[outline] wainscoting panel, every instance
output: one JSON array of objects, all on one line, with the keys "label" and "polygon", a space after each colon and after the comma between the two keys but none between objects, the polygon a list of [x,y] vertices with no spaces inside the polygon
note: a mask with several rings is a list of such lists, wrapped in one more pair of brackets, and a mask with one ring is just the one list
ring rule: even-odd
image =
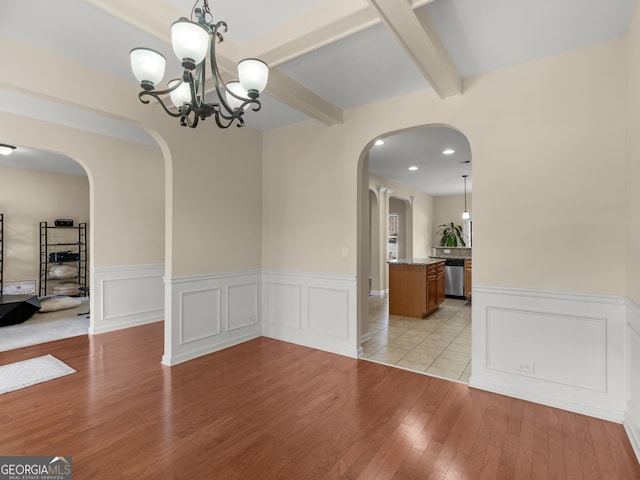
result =
[{"label": "wainscoting panel", "polygon": [[[538,379],[597,391],[606,392],[606,319],[563,315],[530,311],[489,307],[487,311],[487,368],[504,372],[530,376]],[[552,337],[547,334],[553,332]],[[535,363],[530,360],[535,358]]]},{"label": "wainscoting panel", "polygon": [[169,321],[165,322],[165,352],[161,363],[171,366],[261,336],[261,328],[259,314],[261,272],[252,271],[182,277],[165,278],[165,295],[166,309]]},{"label": "wainscoting panel", "polygon": [[348,340],[349,332],[349,292],[343,289],[311,287],[309,287],[308,292],[309,296],[308,307],[309,330],[323,335],[332,336],[341,339]]},{"label": "wainscoting panel", "polygon": [[357,358],[358,350],[356,300],[356,277],[319,274],[273,271],[264,271],[263,276],[263,311],[265,315],[263,319],[263,335],[268,337]]},{"label": "wainscoting panel", "polygon": [[132,266],[96,268],[93,273],[93,283],[91,293],[91,317],[90,334],[97,334],[157,321],[164,320],[164,291],[162,278],[164,274],[164,265],[140,265]]},{"label": "wainscoting panel", "polygon": [[625,300],[621,297],[551,292],[532,290],[473,286],[473,321],[473,358],[471,386],[602,418],[622,422],[625,409]]},{"label": "wainscoting panel", "polygon": [[[227,330],[230,331],[241,329],[258,323],[259,313],[258,314],[259,302],[259,283],[250,283],[248,284],[229,285],[227,289],[228,321]],[[251,302],[246,300],[251,298]]]},{"label": "wainscoting panel", "polygon": [[183,292],[181,299],[181,313],[180,318],[190,320],[181,322],[181,327],[180,344],[183,345],[212,337],[221,334],[221,311],[220,288],[213,288],[206,290]]},{"label": "wainscoting panel", "polygon": [[627,299],[627,323],[626,327],[627,341],[627,355],[626,357],[627,381],[626,411],[624,425],[637,457],[640,462],[640,306],[632,301]]},{"label": "wainscoting panel", "polygon": [[266,317],[271,324],[292,329],[301,330],[302,312],[302,286],[298,284],[292,284],[281,282],[271,281],[266,283],[266,297],[268,301],[266,303]]}]

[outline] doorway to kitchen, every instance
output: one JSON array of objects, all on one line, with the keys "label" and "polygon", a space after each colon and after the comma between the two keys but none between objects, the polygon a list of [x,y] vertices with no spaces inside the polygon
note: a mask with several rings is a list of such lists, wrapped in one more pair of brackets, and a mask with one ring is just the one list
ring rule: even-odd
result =
[{"label": "doorway to kitchen", "polygon": [[460,295],[456,298],[445,298],[436,311],[425,317],[415,318],[389,314],[389,296],[398,293],[389,290],[389,262],[429,263],[434,256],[455,257],[462,245],[451,246],[446,252],[435,249],[440,246],[439,226],[450,224],[459,225],[466,247],[469,240],[470,223],[461,218],[465,210],[471,213],[471,186],[469,181],[464,191],[462,174],[470,178],[471,158],[469,142],[463,134],[453,128],[441,126],[427,126],[387,135],[369,149],[362,172],[361,183],[368,193],[360,198],[367,198],[366,215],[367,223],[361,244],[366,243],[369,261],[365,268],[369,278],[366,318],[361,321],[362,354],[361,358],[462,382],[468,383],[471,375],[471,296]]}]

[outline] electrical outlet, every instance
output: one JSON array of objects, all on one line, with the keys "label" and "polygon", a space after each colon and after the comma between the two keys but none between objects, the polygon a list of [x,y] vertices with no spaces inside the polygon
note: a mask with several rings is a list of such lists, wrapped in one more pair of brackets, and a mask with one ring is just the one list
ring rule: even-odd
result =
[{"label": "electrical outlet", "polygon": [[517,370],[524,373],[531,374],[531,375],[535,373],[535,364],[522,362],[518,365]]}]

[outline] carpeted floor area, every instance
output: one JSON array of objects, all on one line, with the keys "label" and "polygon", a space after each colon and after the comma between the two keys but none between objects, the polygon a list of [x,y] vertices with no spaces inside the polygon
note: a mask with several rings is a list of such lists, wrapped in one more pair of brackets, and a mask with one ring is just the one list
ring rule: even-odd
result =
[{"label": "carpeted floor area", "polygon": [[4,351],[80,335],[88,334],[89,324],[89,297],[84,297],[80,306],[70,309],[47,313],[36,313],[32,317],[22,324],[0,327],[0,351]]}]

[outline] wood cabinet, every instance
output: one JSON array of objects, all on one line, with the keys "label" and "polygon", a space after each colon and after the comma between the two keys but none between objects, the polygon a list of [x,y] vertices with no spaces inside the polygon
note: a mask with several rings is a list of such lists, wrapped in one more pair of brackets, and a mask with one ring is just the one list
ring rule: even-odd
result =
[{"label": "wood cabinet", "polygon": [[428,314],[437,309],[439,305],[438,300],[438,282],[437,265],[436,264],[432,265],[427,265],[427,280],[426,297],[427,295],[426,312]]},{"label": "wood cabinet", "polygon": [[422,318],[434,312],[444,300],[444,262],[428,264],[411,264],[389,263],[389,314],[417,318]]},{"label": "wood cabinet", "polygon": [[438,305],[443,303],[445,299],[445,272],[444,263],[437,263],[437,301]]},{"label": "wood cabinet", "polygon": [[472,260],[466,258],[464,268],[464,296],[470,300],[472,293]]}]

